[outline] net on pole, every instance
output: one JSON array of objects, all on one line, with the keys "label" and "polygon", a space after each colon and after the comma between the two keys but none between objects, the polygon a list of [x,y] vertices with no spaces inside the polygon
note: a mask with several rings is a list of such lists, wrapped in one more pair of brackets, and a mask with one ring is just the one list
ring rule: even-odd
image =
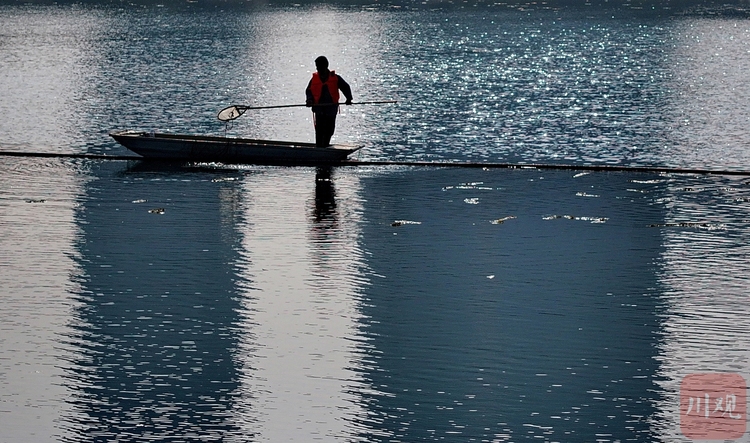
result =
[{"label": "net on pole", "polygon": [[239,117],[245,113],[246,109],[234,105],[223,109],[219,112],[217,118],[221,121],[231,121]]}]

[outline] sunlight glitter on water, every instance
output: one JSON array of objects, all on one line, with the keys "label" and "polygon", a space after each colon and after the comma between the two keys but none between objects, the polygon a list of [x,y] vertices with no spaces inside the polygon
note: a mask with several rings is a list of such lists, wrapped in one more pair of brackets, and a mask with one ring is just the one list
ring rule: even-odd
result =
[{"label": "sunlight glitter on water", "polygon": [[363,389],[353,368],[359,366],[357,352],[352,340],[356,339],[360,314],[359,287],[364,283],[358,272],[365,265],[357,242],[361,211],[357,176],[348,175],[334,181],[330,173],[291,175],[282,169],[249,176],[243,181],[242,226],[238,227],[244,258],[241,276],[247,283],[239,327],[243,340],[236,359],[242,373],[239,406],[246,411],[238,425],[257,435],[259,441],[292,441],[309,439],[346,440],[357,435],[348,424],[365,413],[356,409],[355,393]]},{"label": "sunlight glitter on water", "polygon": [[59,417],[70,414],[71,408],[65,401],[69,394],[62,380],[66,373],[60,361],[71,359],[76,350],[58,338],[70,330],[70,316],[78,304],[74,298],[66,297],[64,293],[77,293],[80,285],[70,277],[78,273],[76,243],[80,235],[73,220],[78,209],[77,196],[88,180],[81,164],[57,160],[31,162],[15,159],[4,159],[0,172],[0,285],[2,289],[2,303],[0,307],[0,374],[0,402],[3,406],[0,415],[1,439],[11,441],[22,441],[30,438],[46,442],[59,433]]}]

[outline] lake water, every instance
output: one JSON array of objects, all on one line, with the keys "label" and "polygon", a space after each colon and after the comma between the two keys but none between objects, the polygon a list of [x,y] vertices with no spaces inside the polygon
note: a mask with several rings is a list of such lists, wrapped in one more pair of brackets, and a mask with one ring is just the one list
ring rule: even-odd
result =
[{"label": "lake water", "polygon": [[[0,442],[287,441],[560,441],[691,441],[680,425],[691,416],[681,407],[680,386],[685,377],[701,373],[737,374],[750,381],[750,279],[750,178],[744,176],[375,166],[326,169],[246,166],[164,165],[138,162],[2,156],[0,172]],[[323,53],[353,88],[356,101],[399,100],[397,105],[344,107],[334,141],[363,143],[362,160],[512,162],[673,166],[747,171],[750,141],[750,21],[738,18],[710,18],[622,9],[520,10],[501,6],[203,5],[0,5],[0,151],[129,154],[106,135],[117,128],[237,135],[312,142],[312,117],[305,107],[250,112],[227,128],[215,116],[228,104],[269,105],[301,103],[314,58]],[[725,426],[747,423],[744,414]]]}]

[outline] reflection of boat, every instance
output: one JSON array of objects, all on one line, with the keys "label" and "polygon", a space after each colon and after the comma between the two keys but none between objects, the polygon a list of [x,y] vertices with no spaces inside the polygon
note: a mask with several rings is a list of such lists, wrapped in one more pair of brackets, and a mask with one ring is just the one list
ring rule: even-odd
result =
[{"label": "reflection of boat", "polygon": [[300,165],[334,164],[344,161],[347,156],[361,148],[361,146],[337,144],[326,147],[317,147],[312,143],[259,140],[229,137],[196,135],[171,134],[136,131],[115,131],[110,134],[116,141],[132,151],[148,159],[176,160],[208,162],[266,164],[281,165],[295,164]]}]

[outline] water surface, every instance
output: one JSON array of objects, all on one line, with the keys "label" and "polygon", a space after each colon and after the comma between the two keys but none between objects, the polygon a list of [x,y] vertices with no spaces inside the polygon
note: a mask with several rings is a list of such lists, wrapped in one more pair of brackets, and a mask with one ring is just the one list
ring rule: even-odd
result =
[{"label": "water surface", "polygon": [[[0,441],[311,441],[688,441],[680,432],[679,382],[695,372],[735,372],[748,379],[746,294],[749,182],[741,177],[666,174],[402,167],[280,168],[5,157],[0,165],[0,329]],[[750,24],[746,20],[639,14],[630,11],[512,10],[505,8],[398,8],[347,6],[211,7],[167,6],[0,6],[0,112],[0,148],[11,151],[128,154],[106,134],[122,128],[239,135],[311,142],[312,121],[305,107],[249,113],[228,128],[214,118],[229,103],[261,105],[299,103],[315,56],[323,52],[354,89],[356,100],[399,99],[398,105],[343,108],[335,140],[365,144],[361,159],[561,163],[676,166],[740,170],[747,164],[746,65]]]}]

